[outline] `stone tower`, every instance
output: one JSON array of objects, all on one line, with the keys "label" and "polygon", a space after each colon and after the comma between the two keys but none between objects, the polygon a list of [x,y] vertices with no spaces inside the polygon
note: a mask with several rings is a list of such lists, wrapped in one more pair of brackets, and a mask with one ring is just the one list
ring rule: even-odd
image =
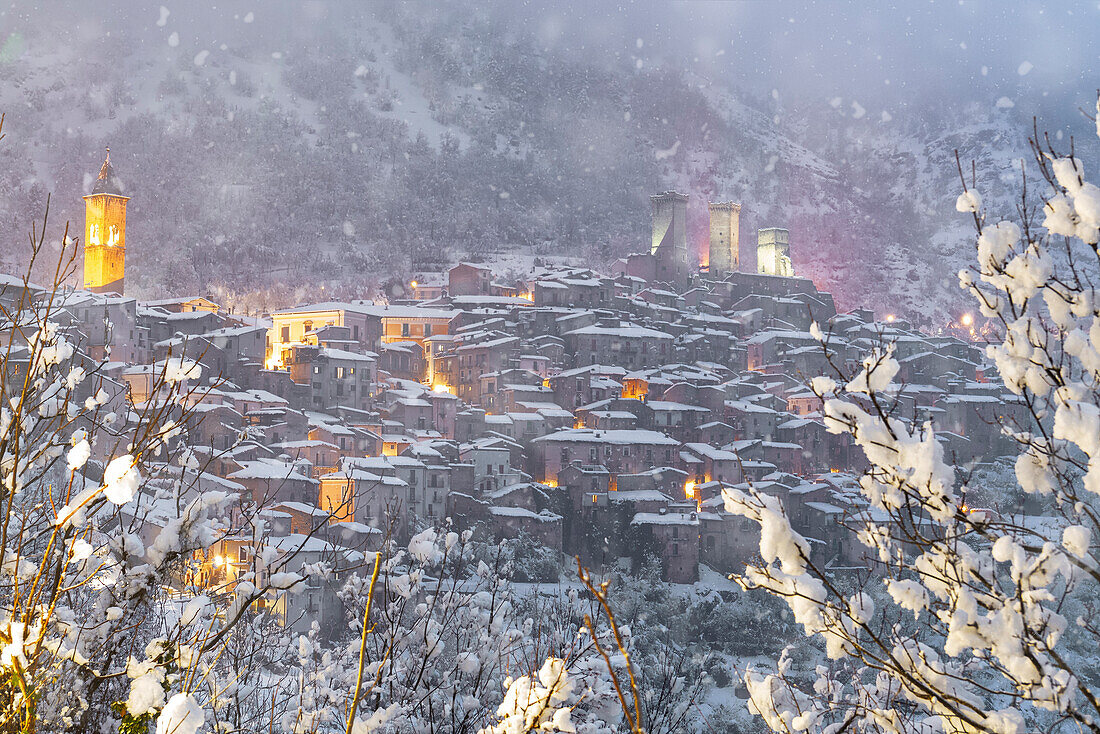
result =
[{"label": "stone tower", "polygon": [[793,267],[789,252],[789,231],[781,228],[766,228],[758,230],[757,267],[757,273],[784,276],[794,276]]},{"label": "stone tower", "polygon": [[711,203],[709,206],[710,237],[709,242],[709,270],[712,277],[720,277],[730,272],[739,271],[739,220],[740,204],[732,202]]},{"label": "stone tower", "polygon": [[84,288],[94,292],[122,295],[124,290],[126,209],[129,197],[123,195],[120,184],[110,163],[109,147],[105,159],[90,195],[83,196],[86,204],[84,251]]},{"label": "stone tower", "polygon": [[656,277],[660,281],[682,285],[686,285],[690,271],[688,261],[688,254],[686,230],[686,209],[688,196],[670,191],[650,197],[652,210],[652,237],[651,252],[656,258]]}]

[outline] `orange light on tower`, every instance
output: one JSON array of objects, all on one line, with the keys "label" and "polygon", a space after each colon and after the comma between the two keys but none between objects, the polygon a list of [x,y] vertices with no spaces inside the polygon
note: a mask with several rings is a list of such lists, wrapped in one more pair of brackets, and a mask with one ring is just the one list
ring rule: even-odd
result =
[{"label": "orange light on tower", "polygon": [[129,197],[125,196],[112,167],[108,147],[106,157],[90,194],[83,197],[86,204],[84,250],[84,288],[97,293],[124,294],[124,286],[126,238],[126,210]]}]

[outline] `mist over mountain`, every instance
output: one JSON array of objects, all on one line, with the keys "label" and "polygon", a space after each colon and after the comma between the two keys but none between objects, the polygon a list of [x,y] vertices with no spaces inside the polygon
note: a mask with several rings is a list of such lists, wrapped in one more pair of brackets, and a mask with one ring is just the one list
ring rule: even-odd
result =
[{"label": "mist over mountain", "polygon": [[382,282],[458,258],[573,256],[603,262],[649,246],[649,194],[672,188],[689,194],[690,237],[703,251],[707,200],[741,201],[742,268],[751,268],[757,227],[789,227],[795,268],[835,294],[839,305],[915,315],[937,323],[965,303],[953,276],[971,257],[970,227],[953,208],[958,186],[953,153],[976,162],[979,186],[992,210],[1009,214],[1033,116],[1060,141],[1095,146],[1092,124],[1078,111],[1095,107],[1097,6],[1028,6],[1011,14],[990,2],[846,6],[760,3],[631,3],[613,10],[600,4],[566,12],[547,3],[415,3],[229,3],[210,11],[179,2],[145,8],[133,3],[61,4],[3,11],[7,36],[0,47],[0,109],[7,114],[0,161],[6,173],[0,207],[3,270],[20,271],[28,229],[52,191],[51,220],[81,222],[85,194],[107,146],[130,195],[127,286],[138,297],[205,291],[241,308],[262,309],[326,294],[369,297]]}]

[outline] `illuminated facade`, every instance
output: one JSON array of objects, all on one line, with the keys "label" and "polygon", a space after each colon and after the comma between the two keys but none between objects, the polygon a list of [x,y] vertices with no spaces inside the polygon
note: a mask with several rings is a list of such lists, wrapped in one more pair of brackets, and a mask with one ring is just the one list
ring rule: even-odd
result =
[{"label": "illuminated facade", "polygon": [[758,265],[757,272],[763,274],[785,276],[789,277],[794,275],[793,266],[790,256],[789,247],[789,231],[781,228],[766,228],[758,230],[757,261]]},{"label": "illuminated facade", "polygon": [[121,296],[124,292],[126,209],[129,197],[123,195],[120,184],[112,168],[108,149],[107,154],[91,193],[83,197],[86,205],[84,249],[84,288],[97,293],[113,293]]},{"label": "illuminated facade", "polygon": [[740,204],[732,202],[713,203],[709,203],[709,218],[710,230],[708,259],[710,274],[721,275],[739,270],[739,222]]}]

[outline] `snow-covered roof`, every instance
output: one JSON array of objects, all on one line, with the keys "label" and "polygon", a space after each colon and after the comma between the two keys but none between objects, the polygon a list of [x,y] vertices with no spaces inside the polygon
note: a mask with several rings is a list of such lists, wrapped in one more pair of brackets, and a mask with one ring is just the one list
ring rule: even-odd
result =
[{"label": "snow-covered roof", "polygon": [[631,521],[631,525],[675,525],[698,526],[699,522],[697,513],[655,513],[643,512],[641,513],[636,513]]},{"label": "snow-covered roof", "polygon": [[489,512],[495,516],[537,520],[541,522],[557,522],[562,520],[561,516],[550,512],[547,510],[543,510],[537,513],[527,509],[515,507],[498,507],[494,506],[489,508]]},{"label": "snow-covered roof", "polygon": [[566,335],[579,336],[616,336],[630,338],[673,340],[672,336],[666,333],[645,327],[632,324],[617,326],[607,326],[591,325],[567,332]]},{"label": "snow-covered roof", "polygon": [[642,429],[606,429],[566,428],[533,440],[536,441],[566,441],[588,443],[600,443],[620,445],[654,445],[679,446],[678,441],[660,432]]}]

